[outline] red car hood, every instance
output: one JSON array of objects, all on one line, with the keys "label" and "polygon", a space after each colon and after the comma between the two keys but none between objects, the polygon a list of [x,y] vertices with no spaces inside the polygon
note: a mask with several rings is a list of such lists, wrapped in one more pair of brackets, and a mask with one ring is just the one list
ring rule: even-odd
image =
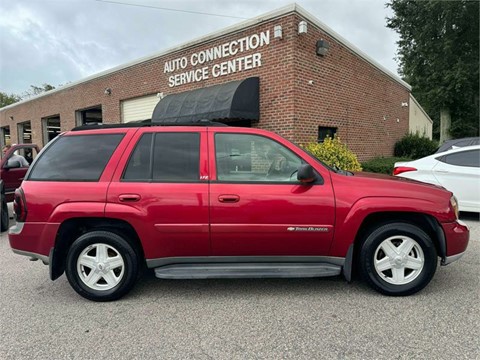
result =
[{"label": "red car hood", "polygon": [[401,177],[375,173],[365,172],[355,172],[354,175],[355,177],[366,178],[374,180],[392,182],[392,186],[395,186],[396,183],[400,182],[404,184],[407,183],[419,185],[431,188],[447,190],[444,187],[433,184],[423,182],[411,179]]}]

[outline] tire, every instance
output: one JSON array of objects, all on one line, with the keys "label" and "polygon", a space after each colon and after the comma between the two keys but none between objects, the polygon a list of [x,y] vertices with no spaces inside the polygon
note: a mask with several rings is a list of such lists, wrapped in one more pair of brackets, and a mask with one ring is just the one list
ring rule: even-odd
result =
[{"label": "tire", "polygon": [[9,217],[7,204],[6,199],[4,194],[1,194],[0,199],[0,204],[1,208],[0,213],[1,213],[0,218],[0,231],[3,232],[9,229]]},{"label": "tire", "polygon": [[437,252],[431,239],[422,229],[413,225],[401,222],[384,224],[368,234],[360,250],[360,266],[362,276],[371,287],[380,293],[391,296],[404,296],[413,294],[423,289],[432,279],[437,267]]},{"label": "tire", "polygon": [[82,235],[73,243],[68,252],[66,263],[66,273],[69,283],[76,292],[83,297],[95,301],[111,301],[119,299],[128,293],[133,287],[137,279],[139,264],[138,258],[133,248],[124,237],[109,231],[92,231]]}]

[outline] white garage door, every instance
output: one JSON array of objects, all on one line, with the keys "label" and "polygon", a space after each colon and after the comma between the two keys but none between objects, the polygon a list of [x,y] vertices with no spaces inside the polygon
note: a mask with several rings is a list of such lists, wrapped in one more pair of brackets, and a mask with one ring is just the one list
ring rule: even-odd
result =
[{"label": "white garage door", "polygon": [[124,123],[141,120],[151,119],[152,114],[154,109],[160,98],[155,94],[128,100],[121,101],[121,112],[122,122]]}]

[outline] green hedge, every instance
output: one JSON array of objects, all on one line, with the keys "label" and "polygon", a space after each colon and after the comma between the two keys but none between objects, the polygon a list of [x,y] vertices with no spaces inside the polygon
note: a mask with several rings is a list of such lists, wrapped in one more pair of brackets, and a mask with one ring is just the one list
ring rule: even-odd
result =
[{"label": "green hedge", "polygon": [[329,166],[349,171],[361,171],[362,169],[357,157],[353,152],[349,150],[346,144],[342,143],[339,137],[335,134],[334,138],[327,137],[323,143],[309,143],[303,146],[308,151]]},{"label": "green hedge", "polygon": [[422,137],[417,134],[408,134],[396,143],[394,149],[394,156],[399,157],[405,157],[413,159],[418,159],[430,155],[434,153],[438,147],[438,143],[425,137]]},{"label": "green hedge", "polygon": [[395,162],[410,161],[411,159],[403,157],[378,157],[362,163],[363,171],[370,172],[387,174],[392,175]]}]

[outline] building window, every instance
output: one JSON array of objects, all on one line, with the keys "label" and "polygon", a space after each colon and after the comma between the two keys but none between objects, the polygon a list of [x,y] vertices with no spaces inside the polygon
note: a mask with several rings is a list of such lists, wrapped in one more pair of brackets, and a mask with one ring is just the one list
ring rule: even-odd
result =
[{"label": "building window", "polygon": [[18,142],[28,144],[32,143],[32,136],[31,123],[32,122],[28,121],[27,122],[19,123],[18,126]]},{"label": "building window", "polygon": [[90,108],[76,111],[76,122],[77,126],[87,125],[92,124],[99,124],[103,123],[102,109],[101,105]]},{"label": "building window", "polygon": [[60,117],[58,116],[53,116],[46,118],[42,119],[43,137],[43,141],[45,146],[49,141],[50,141],[56,137],[60,132]]},{"label": "building window", "polygon": [[318,131],[318,137],[317,142],[322,144],[327,137],[334,138],[334,137],[337,132],[337,127],[327,127],[319,126]]},{"label": "building window", "polygon": [[5,145],[10,144],[11,144],[10,133],[10,126],[0,127],[0,146],[2,149]]}]

